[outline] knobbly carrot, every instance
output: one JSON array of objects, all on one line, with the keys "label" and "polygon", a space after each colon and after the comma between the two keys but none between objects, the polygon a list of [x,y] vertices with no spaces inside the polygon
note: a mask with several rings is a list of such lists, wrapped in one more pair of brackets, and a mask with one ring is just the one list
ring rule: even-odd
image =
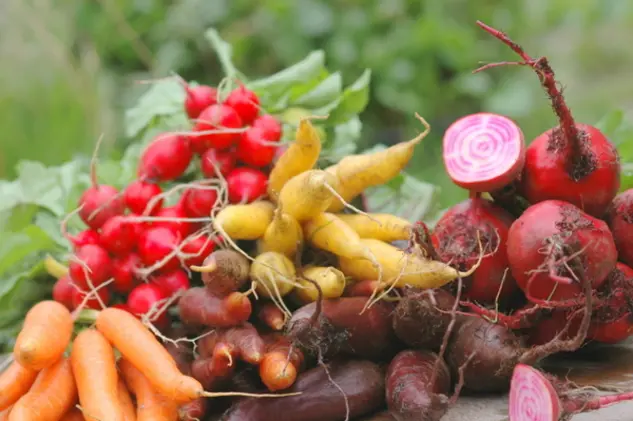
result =
[{"label": "knobbly carrot", "polygon": [[321,142],[318,133],[312,124],[309,119],[301,119],[297,130],[295,142],[289,146],[287,150],[280,156],[270,173],[268,184],[268,194],[271,199],[276,201],[279,193],[288,180],[305,171],[312,169],[317,162],[321,151]]},{"label": "knobbly carrot", "polygon": [[316,247],[330,252],[340,257],[344,257],[352,259],[366,259],[375,260],[375,258],[367,246],[362,243],[361,239],[357,233],[337,216],[331,213],[320,213],[304,225],[304,234],[307,242]]},{"label": "knobbly carrot", "polygon": [[178,405],[174,402],[157,392],[147,378],[137,368],[124,358],[119,361],[119,368],[124,379],[130,391],[135,395],[137,404],[136,417],[137,421],[176,421],[178,418]]},{"label": "knobbly carrot", "polygon": [[0,421],[8,421],[12,407],[10,407],[2,411],[0,411]]},{"label": "knobbly carrot", "polygon": [[97,317],[96,324],[97,328],[119,351],[128,361],[144,374],[155,389],[164,396],[178,403],[190,402],[198,398],[203,397],[241,396],[267,397],[271,395],[230,392],[222,392],[216,393],[206,392],[197,380],[180,372],[173,358],[142,322],[128,312],[115,308],[108,308],[101,311]]},{"label": "knobbly carrot", "polygon": [[258,251],[261,253],[269,251],[273,251],[281,253],[290,258],[294,257],[303,240],[303,232],[299,223],[291,216],[282,212],[281,208],[276,208],[273,219],[267,228],[262,238],[258,242]]},{"label": "knobbly carrot", "polygon": [[272,220],[273,216],[274,207],[272,203],[264,201],[258,201],[252,203],[240,205],[229,205],[217,213],[213,221],[214,228],[221,234],[229,237],[234,240],[255,240],[263,236],[266,229]]},{"label": "knobbly carrot", "polygon": [[80,405],[87,421],[124,421],[123,413],[118,399],[118,375],[116,367],[114,351],[107,339],[98,331],[94,329],[87,329],[80,332],[75,339],[72,347],[71,356],[72,369],[76,379]]},{"label": "knobbly carrot", "polygon": [[78,408],[73,408],[65,414],[61,420],[62,421],[85,421],[85,418],[82,413]]},{"label": "knobbly carrot", "polygon": [[371,238],[387,242],[391,242],[399,240],[408,240],[410,236],[412,224],[408,220],[389,214],[370,214],[337,214],[337,217],[349,226],[362,238]]},{"label": "knobbly carrot", "polygon": [[137,418],[136,411],[136,407],[133,401],[127,386],[123,380],[119,378],[117,391],[118,393],[119,403],[123,412],[124,420],[127,421],[135,421]]},{"label": "knobbly carrot", "polygon": [[22,366],[14,360],[5,371],[0,374],[0,412],[8,408],[12,405],[30,389],[34,382],[38,374],[38,372]]},{"label": "knobbly carrot", "polygon": [[56,421],[61,419],[73,406],[77,401],[77,388],[70,360],[66,358],[62,358],[56,363],[41,371],[31,389],[15,403],[7,420],[11,421]]},{"label": "knobbly carrot", "polygon": [[267,337],[268,344],[266,353],[259,366],[259,373],[262,381],[270,391],[276,391],[289,388],[295,381],[300,370],[303,370],[304,357],[301,351],[295,346],[284,336],[274,334]]},{"label": "knobbly carrot", "polygon": [[14,358],[23,366],[36,370],[40,370],[53,364],[60,359],[71,339],[73,327],[73,317],[65,306],[52,300],[47,300],[34,305],[27,313],[23,327],[18,336],[14,349]]},{"label": "knobbly carrot", "polygon": [[327,209],[333,203],[338,183],[337,177],[323,170],[309,170],[294,177],[287,182],[279,193],[278,206],[285,213],[291,216],[296,220],[301,223],[311,219]]}]

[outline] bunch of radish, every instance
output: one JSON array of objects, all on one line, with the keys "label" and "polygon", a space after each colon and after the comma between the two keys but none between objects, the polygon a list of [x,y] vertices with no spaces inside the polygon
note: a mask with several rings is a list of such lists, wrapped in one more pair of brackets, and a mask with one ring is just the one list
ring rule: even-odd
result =
[{"label": "bunch of radish", "polygon": [[[273,116],[261,113],[258,96],[241,84],[221,100],[215,88],[206,85],[190,86],[183,82],[186,93],[184,108],[192,123],[191,131],[186,133],[164,133],[157,136],[143,151],[138,167],[138,178],[121,191],[111,186],[99,184],[93,170],[92,185],[80,197],[78,213],[87,228],[75,235],[66,234],[74,249],[67,273],[58,280],[54,288],[53,298],[73,310],[83,302],[83,307],[96,309],[113,304],[139,315],[147,314],[158,302],[190,287],[189,265],[199,265],[214,249],[219,239],[203,229],[213,210],[219,208],[222,202],[249,203],[265,195],[269,169],[281,139],[282,124]],[[183,177],[193,164],[202,178],[199,182],[183,182]],[[153,315],[156,326],[167,326],[167,313],[163,311]],[[168,206],[166,201],[175,197],[177,203]],[[171,190],[163,191],[168,183],[172,183]],[[85,300],[88,291],[97,291]]]}]

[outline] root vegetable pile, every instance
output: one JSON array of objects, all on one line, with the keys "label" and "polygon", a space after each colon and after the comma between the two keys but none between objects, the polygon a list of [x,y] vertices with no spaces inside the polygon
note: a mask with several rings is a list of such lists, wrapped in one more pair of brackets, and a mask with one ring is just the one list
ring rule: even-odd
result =
[{"label": "root vegetable pile", "polygon": [[241,84],[223,96],[220,88],[182,84],[191,130],[158,134],[141,153],[136,179],[121,190],[98,182],[93,158],[90,187],[81,195],[76,212],[86,227],[79,233],[62,232],[74,249],[67,266],[50,258],[45,267],[57,278],[51,298],[32,307],[17,338],[11,362],[0,376],[0,420],[221,420],[225,421],[288,420],[341,421],[353,420],[438,421],[445,416],[462,392],[510,393],[510,421],[568,419],[571,415],[633,398],[630,393],[595,397],[537,369],[538,362],[555,353],[575,351],[587,342],[618,343],[633,334],[633,236],[633,191],[618,193],[620,166],[616,149],[597,128],[574,121],[545,58],[533,59],[504,34],[479,22],[480,27],[512,48],[538,75],[560,122],[526,146],[521,128],[507,116],[483,112],[458,118],[444,133],[443,155],[446,171],[455,184],[469,191],[471,197],[447,210],[432,230],[424,223],[351,205],[368,189],[390,182],[408,166],[416,147],[431,129],[424,119],[415,115],[425,128],[417,137],[376,152],[349,155],[325,168],[319,168],[323,146],[318,123],[328,117],[303,117],[298,121],[293,142],[281,149],[281,121],[263,112],[257,94]]}]

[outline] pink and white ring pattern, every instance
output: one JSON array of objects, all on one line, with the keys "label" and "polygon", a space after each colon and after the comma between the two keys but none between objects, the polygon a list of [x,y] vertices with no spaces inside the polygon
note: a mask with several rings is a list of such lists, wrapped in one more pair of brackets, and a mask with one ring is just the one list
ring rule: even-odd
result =
[{"label": "pink and white ring pattern", "polygon": [[555,390],[550,382],[537,370],[530,366],[522,364],[519,364],[515,367],[512,379],[509,398],[509,421],[550,421],[559,420],[561,413],[561,405]]},{"label": "pink and white ring pattern", "polygon": [[444,162],[447,172],[455,184],[472,191],[482,192],[495,190],[508,184],[521,172],[525,159],[525,147],[523,133],[516,123],[507,117],[492,113],[478,113],[465,116],[454,122],[445,132],[443,140],[443,154]]}]

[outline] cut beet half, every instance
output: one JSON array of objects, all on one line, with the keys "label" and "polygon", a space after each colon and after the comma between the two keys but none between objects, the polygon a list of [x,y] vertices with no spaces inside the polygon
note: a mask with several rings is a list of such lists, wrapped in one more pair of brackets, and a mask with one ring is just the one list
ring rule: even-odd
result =
[{"label": "cut beet half", "polygon": [[490,192],[501,188],[509,184],[519,175],[523,168],[525,160],[525,145],[523,133],[516,123],[507,117],[492,113],[477,113],[462,117],[451,124],[445,133],[443,139],[443,159],[448,174],[456,185],[474,192]]},{"label": "cut beet half", "polygon": [[514,369],[510,387],[509,402],[509,421],[558,421],[561,415],[561,404],[555,389],[549,380],[538,370],[528,365],[522,364],[517,364]]}]

